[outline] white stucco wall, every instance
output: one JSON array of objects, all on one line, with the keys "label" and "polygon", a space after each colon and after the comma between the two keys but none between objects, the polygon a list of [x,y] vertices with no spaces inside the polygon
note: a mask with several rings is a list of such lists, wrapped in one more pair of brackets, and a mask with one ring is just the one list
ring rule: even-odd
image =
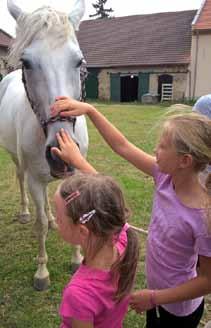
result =
[{"label": "white stucco wall", "polygon": [[193,35],[192,40],[191,58],[190,73],[190,84],[188,89],[187,87],[187,95],[191,98],[197,98],[201,96],[206,94],[211,93],[211,32],[204,34]]}]

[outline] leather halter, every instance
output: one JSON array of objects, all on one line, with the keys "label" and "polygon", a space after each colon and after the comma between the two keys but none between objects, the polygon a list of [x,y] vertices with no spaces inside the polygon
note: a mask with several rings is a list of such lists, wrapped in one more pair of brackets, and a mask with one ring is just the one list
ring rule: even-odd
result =
[{"label": "leather halter", "polygon": [[[47,129],[48,125],[53,123],[57,121],[67,121],[72,123],[73,125],[73,130],[75,129],[76,119],[76,117],[62,117],[59,115],[45,119],[41,116],[39,112],[35,102],[30,98],[25,77],[24,71],[24,67],[22,64],[22,80],[27,97],[32,109],[38,120],[43,130],[46,137],[47,137]],[[80,101],[85,101],[86,97],[85,81],[88,75],[88,72],[86,66],[86,62],[84,61],[83,60],[80,70],[81,90]]]}]

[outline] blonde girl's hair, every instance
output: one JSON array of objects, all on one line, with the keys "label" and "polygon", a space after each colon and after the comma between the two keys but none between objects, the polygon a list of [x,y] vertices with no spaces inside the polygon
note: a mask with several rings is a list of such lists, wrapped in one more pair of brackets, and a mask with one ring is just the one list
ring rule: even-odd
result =
[{"label": "blonde girl's hair", "polygon": [[[205,116],[197,113],[191,113],[187,114],[182,114],[174,115],[165,120],[163,134],[169,134],[178,154],[191,154],[193,161],[193,165],[196,172],[203,171],[207,165],[211,163],[211,120]],[[208,174],[205,184],[206,190],[209,197],[209,201],[206,207],[207,213],[207,218],[209,226],[209,231],[211,228],[211,174]]]},{"label": "blonde girl's hair", "polygon": [[[116,182],[111,177],[98,174],[75,174],[75,175],[67,179],[61,184],[60,189],[61,197],[65,200],[68,196],[77,191],[81,194],[71,202],[67,202],[66,207],[66,212],[68,216],[74,224],[80,224],[80,218],[83,217],[84,213],[89,213],[95,211],[91,219],[85,223],[90,232],[95,235],[95,239],[90,238],[88,249],[93,258],[103,246],[109,241],[113,242],[113,238],[119,234],[130,216],[130,212],[126,206],[122,191]],[[139,255],[139,247],[138,238],[136,232],[130,228],[126,231],[128,242],[124,252],[112,267],[113,278],[115,285],[117,284],[117,290],[114,296],[115,300],[119,301],[131,292],[134,283]]]}]

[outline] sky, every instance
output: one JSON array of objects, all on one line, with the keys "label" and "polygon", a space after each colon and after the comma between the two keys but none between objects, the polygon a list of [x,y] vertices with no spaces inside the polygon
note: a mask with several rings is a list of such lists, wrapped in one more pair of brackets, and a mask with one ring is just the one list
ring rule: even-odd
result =
[{"label": "sky", "polygon": [[[158,12],[174,11],[178,11],[196,9],[200,8],[203,0],[139,0],[108,0],[104,8],[109,8],[111,7],[114,11],[114,16],[125,16],[137,14],[148,14]],[[30,12],[44,5],[50,5],[54,8],[68,13],[71,9],[71,6],[74,0],[14,0],[17,5],[21,7],[24,11],[28,11]],[[10,34],[14,36],[15,34],[15,22],[13,18],[9,15],[7,8],[7,0],[0,0],[0,28],[4,30]],[[96,3],[96,0],[86,0],[86,11],[83,19],[89,19],[89,15],[95,13],[92,3]]]}]

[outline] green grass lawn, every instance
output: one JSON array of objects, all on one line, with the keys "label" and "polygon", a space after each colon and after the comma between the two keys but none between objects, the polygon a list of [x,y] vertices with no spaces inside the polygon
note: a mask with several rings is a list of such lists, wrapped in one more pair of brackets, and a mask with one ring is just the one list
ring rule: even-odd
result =
[{"label": "green grass lawn", "polygon": [[[0,328],[54,328],[59,327],[60,320],[58,314],[58,308],[60,303],[62,290],[70,277],[70,265],[71,248],[62,241],[54,230],[48,233],[47,250],[49,258],[48,267],[51,279],[51,285],[48,291],[38,292],[33,289],[33,276],[36,270],[37,242],[33,233],[34,215],[34,208],[31,204],[31,209],[33,217],[32,222],[26,225],[20,225],[15,216],[19,210],[20,196],[15,174],[15,168],[7,153],[0,148]],[[143,174],[112,152],[99,135],[90,122],[88,121],[90,141],[88,159],[99,172],[111,175],[119,182],[123,189],[128,203],[133,213],[131,220],[134,225],[147,228],[149,221],[151,209],[153,186],[151,179]],[[162,107],[157,106],[125,105],[110,105],[98,103],[97,107],[107,117],[136,145],[152,153],[155,144],[157,125],[166,110]],[[145,237],[141,236],[140,240],[141,250],[139,271],[137,277],[136,288],[145,286],[144,268],[145,242]],[[124,326],[128,328],[144,327],[145,318],[130,311],[125,319]],[[50,195],[52,196],[58,183],[54,182],[50,186]]]}]

